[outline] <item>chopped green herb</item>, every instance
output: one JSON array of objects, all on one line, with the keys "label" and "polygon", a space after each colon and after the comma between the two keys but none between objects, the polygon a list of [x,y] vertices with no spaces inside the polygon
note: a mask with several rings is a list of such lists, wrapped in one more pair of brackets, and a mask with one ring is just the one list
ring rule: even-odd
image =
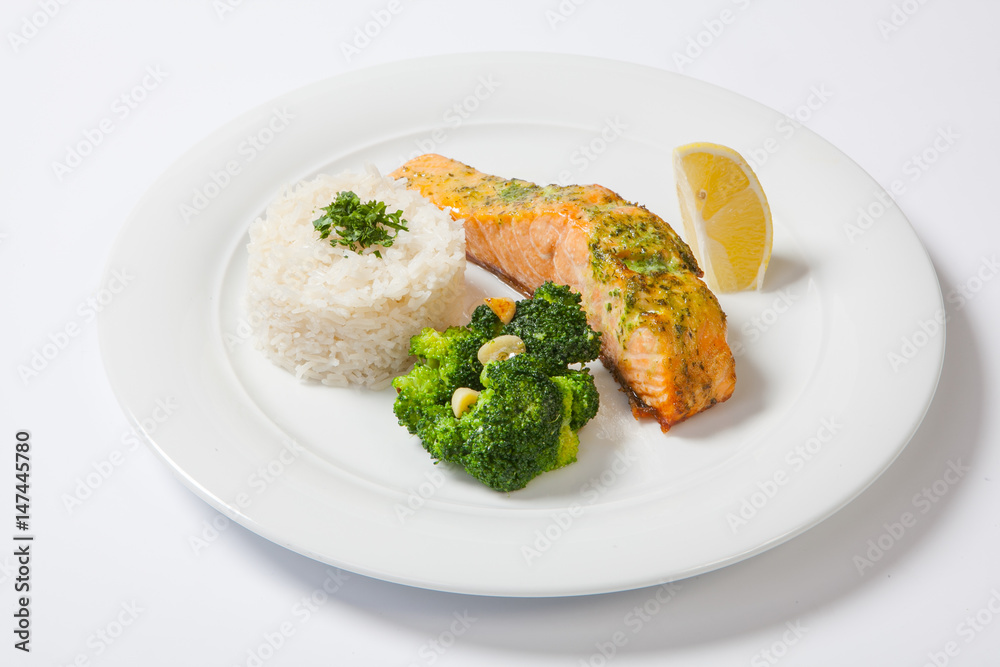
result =
[{"label": "chopped green herb", "polygon": [[[314,228],[319,231],[321,240],[329,238],[332,246],[343,245],[360,254],[366,248],[373,246],[389,247],[400,230],[408,232],[407,221],[402,219],[402,210],[387,215],[385,202],[374,200],[363,204],[354,191],[341,191],[334,202],[321,209],[325,215],[313,221]],[[381,258],[380,252],[376,248],[374,255]],[[396,232],[390,234],[390,228]]]},{"label": "chopped green herb", "polygon": [[669,266],[660,255],[652,255],[648,256],[640,256],[624,259],[624,264],[631,270],[643,274],[656,274],[668,270]]},{"label": "chopped green herb", "polygon": [[503,201],[507,203],[511,203],[521,199],[532,193],[536,192],[539,188],[533,184],[528,182],[513,179],[505,184],[499,193]]}]

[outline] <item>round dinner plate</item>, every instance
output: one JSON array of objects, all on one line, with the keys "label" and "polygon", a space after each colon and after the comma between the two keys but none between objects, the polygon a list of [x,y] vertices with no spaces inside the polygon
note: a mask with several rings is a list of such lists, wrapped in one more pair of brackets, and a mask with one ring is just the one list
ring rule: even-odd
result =
[{"label": "round dinner plate", "polygon": [[[850,502],[892,463],[918,427],[937,387],[944,351],[943,301],[934,270],[914,231],[886,193],[852,161],[795,120],[733,93],[665,71],[607,60],[544,54],[479,54],[415,59],[353,72],[296,90],[243,115],[207,137],[162,175],[134,209],[115,244],[106,270],[130,280],[100,316],[100,343],[110,383],[129,418],[181,480],[214,508],[268,539],[322,562],[384,580],[444,591],[505,596],[580,595],[662,584],[745,559],[802,533]],[[769,198],[774,221],[774,255],[762,291],[720,295],[739,378],[732,398],[662,434],[657,424],[633,420],[625,398],[602,365],[593,366],[601,397],[600,414],[581,431],[579,462],[540,477],[518,492],[497,494],[450,465],[437,465],[392,415],[394,392],[332,387],[298,381],[255,350],[243,306],[248,226],[283,188],[316,174],[375,165],[385,174],[418,153],[438,152],[490,173],[542,183],[599,183],[675,222],[680,221],[670,158],[673,148],[696,140],[731,145],[751,161]],[[500,280],[469,265],[467,307],[486,295],[512,294]]]}]

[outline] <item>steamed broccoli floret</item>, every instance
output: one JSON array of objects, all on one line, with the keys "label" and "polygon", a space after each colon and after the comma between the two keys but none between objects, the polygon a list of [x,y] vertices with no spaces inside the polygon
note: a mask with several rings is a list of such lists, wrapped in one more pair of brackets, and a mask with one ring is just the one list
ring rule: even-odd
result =
[{"label": "steamed broccoli floret", "polygon": [[579,308],[581,303],[581,296],[577,293],[572,291],[568,286],[559,284],[551,281],[546,281],[537,288],[533,294],[533,298],[540,298],[548,302],[562,305],[574,308]]},{"label": "steamed broccoli floret", "polygon": [[465,439],[459,428],[459,424],[452,413],[450,404],[439,404],[427,408],[417,423],[415,434],[419,437],[427,450],[436,460],[459,461],[464,455],[467,449]]},{"label": "steamed broccoli floret", "polygon": [[569,287],[546,282],[537,289],[532,299],[519,302],[513,318],[510,323],[503,327],[502,333],[516,335],[524,341],[527,351],[544,362],[552,374],[561,373],[568,364],[585,363],[596,359],[600,352],[600,335],[588,326],[586,315],[580,306],[581,296],[571,291]]},{"label": "steamed broccoli floret", "polygon": [[[535,476],[576,461],[579,442],[577,432],[597,413],[598,393],[588,369],[569,369],[568,364],[594,361],[600,350],[600,337],[588,326],[578,296],[565,287],[547,283],[537,290],[533,299],[518,302],[511,324],[505,325],[487,305],[477,307],[468,326],[450,328],[441,333],[427,328],[411,339],[411,353],[418,358],[411,372],[392,381],[398,393],[393,409],[401,425],[420,438],[424,447],[434,458],[461,464],[468,473],[499,492],[521,489]],[[525,342],[525,352],[509,358],[490,361],[484,367],[477,358],[479,347],[499,335],[517,335]],[[455,417],[451,404],[452,393],[461,386],[480,391],[477,401],[459,417]]]},{"label": "steamed broccoli floret", "polygon": [[405,426],[411,434],[418,435],[418,426],[432,408],[445,404],[451,396],[442,380],[438,370],[428,365],[418,362],[408,374],[395,378],[392,383],[398,393],[394,406],[394,412],[401,425]]},{"label": "steamed broccoli floret", "polygon": [[437,417],[430,408],[448,405],[455,389],[463,386],[478,390],[482,388],[479,376],[483,368],[477,357],[478,350],[487,339],[463,327],[451,327],[442,332],[427,327],[410,339],[410,354],[417,357],[417,362],[408,374],[396,377],[392,383],[398,393],[394,406],[394,411],[401,425],[405,426],[411,434],[421,435],[422,422]]},{"label": "steamed broccoli floret", "polygon": [[572,427],[575,404],[575,397],[573,391],[560,381],[561,375],[550,378],[560,391],[563,404],[562,418],[556,446],[556,456],[554,464],[546,470],[554,469],[576,462],[579,445],[579,439],[576,433],[583,424],[576,428]]},{"label": "steamed broccoli floret", "polygon": [[477,357],[478,349],[489,339],[465,327],[451,327],[440,333],[432,328],[425,328],[418,335],[411,338],[410,354],[426,361],[427,364],[438,371],[444,390],[448,391],[448,397],[458,387],[480,388],[479,376],[483,368]]},{"label": "steamed broccoli floret", "polygon": [[473,312],[468,328],[477,334],[488,340],[495,337],[500,334],[503,324],[499,318],[488,305],[483,304],[477,307]]},{"label": "steamed broccoli floret", "polygon": [[545,373],[534,359],[527,355],[518,355],[507,360],[488,363],[483,372],[483,384],[487,387],[472,408],[456,421],[467,443],[464,455],[458,460],[470,474],[497,491],[509,491],[522,488],[538,474],[557,467],[559,437],[565,411],[563,392]]},{"label": "steamed broccoli floret", "polygon": [[570,394],[572,401],[572,412],[569,424],[570,428],[576,431],[596,416],[599,406],[599,395],[589,370],[585,368],[581,370],[570,370],[564,375],[552,378],[562,389]]}]

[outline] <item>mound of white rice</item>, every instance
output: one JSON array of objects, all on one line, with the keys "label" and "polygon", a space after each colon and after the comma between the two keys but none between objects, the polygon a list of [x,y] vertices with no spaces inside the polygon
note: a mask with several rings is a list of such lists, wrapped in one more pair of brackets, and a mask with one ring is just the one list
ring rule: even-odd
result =
[{"label": "mound of white rice", "polygon": [[[356,384],[378,389],[386,387],[393,377],[405,371],[412,360],[408,357],[409,338],[425,327],[443,328],[454,323],[464,297],[465,242],[462,224],[399,181],[383,176],[370,164],[362,171],[320,176],[286,189],[250,227],[247,306],[256,344],[271,360],[300,377],[336,386]],[[399,231],[390,247],[367,248],[362,254],[320,238],[312,223],[342,190],[355,192],[363,203],[375,199],[387,203],[387,214],[401,209],[409,231]],[[378,248],[381,259],[372,253]]]}]

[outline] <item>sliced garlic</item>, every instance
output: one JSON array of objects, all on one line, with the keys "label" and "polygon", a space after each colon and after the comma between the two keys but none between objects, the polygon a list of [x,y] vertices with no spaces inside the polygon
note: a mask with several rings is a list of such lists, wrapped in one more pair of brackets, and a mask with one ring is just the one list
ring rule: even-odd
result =
[{"label": "sliced garlic", "polygon": [[484,366],[491,361],[504,360],[518,354],[524,353],[526,349],[523,340],[517,336],[511,335],[503,335],[495,338],[482,345],[478,351],[477,356],[479,360]]},{"label": "sliced garlic", "polygon": [[483,300],[504,324],[509,324],[515,314],[516,304],[514,300],[504,297],[486,298]]},{"label": "sliced garlic", "polygon": [[461,387],[455,390],[451,399],[451,404],[454,416],[457,418],[461,417],[478,399],[480,392],[465,387]]}]

